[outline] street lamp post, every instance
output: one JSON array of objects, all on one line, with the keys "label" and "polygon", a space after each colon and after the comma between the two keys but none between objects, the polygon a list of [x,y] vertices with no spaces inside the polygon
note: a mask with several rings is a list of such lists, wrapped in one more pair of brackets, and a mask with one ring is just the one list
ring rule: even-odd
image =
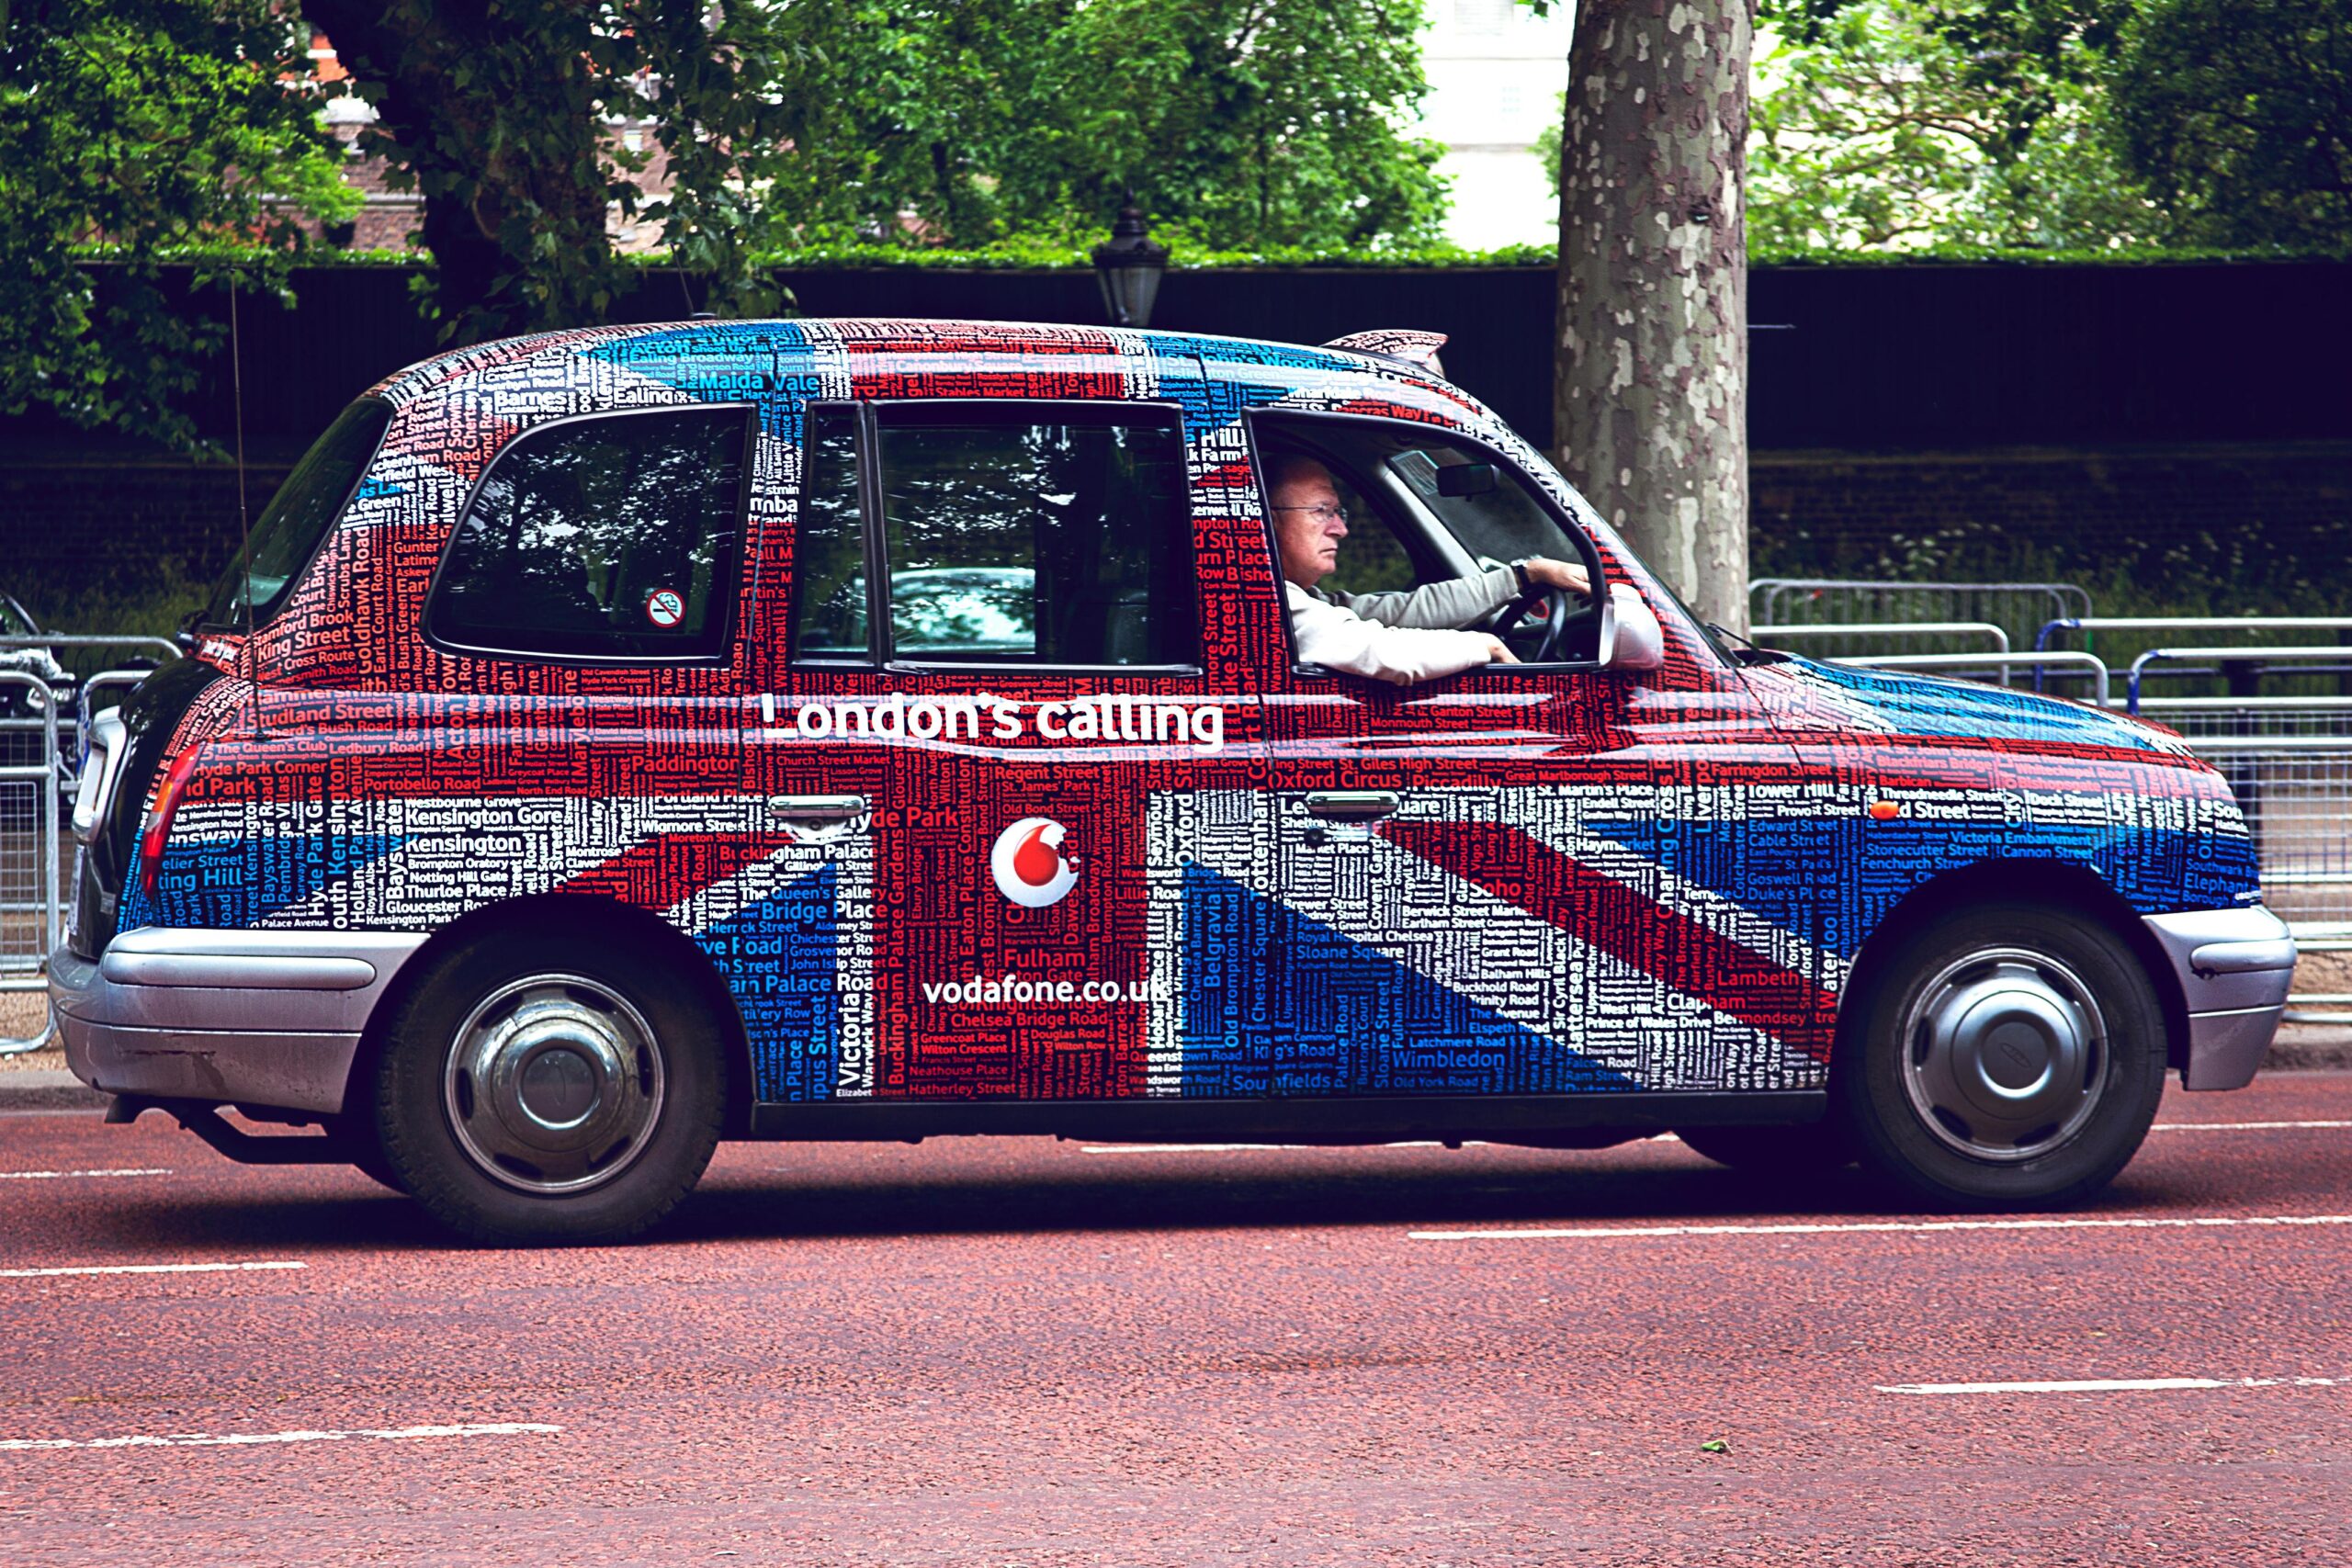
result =
[{"label": "street lamp post", "polygon": [[1148,237],[1146,217],[1130,190],[1114,222],[1110,239],[1095,247],[1091,254],[1106,310],[1114,325],[1137,327],[1148,326],[1170,252]]}]

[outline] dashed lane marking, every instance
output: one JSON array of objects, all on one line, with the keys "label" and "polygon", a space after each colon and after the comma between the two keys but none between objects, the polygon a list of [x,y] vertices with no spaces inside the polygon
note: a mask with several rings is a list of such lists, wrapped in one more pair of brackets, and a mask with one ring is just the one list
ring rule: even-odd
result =
[{"label": "dashed lane marking", "polygon": [[173,1174],[169,1168],[127,1168],[62,1170],[0,1171],[0,1180],[25,1180],[149,1177]]},{"label": "dashed lane marking", "polygon": [[485,1423],[383,1428],[333,1429],[232,1434],[178,1433],[130,1435],[89,1439],[51,1438],[0,1439],[0,1451],[126,1449],[130,1448],[245,1446],[375,1439],[396,1440],[559,1434],[561,1427],[540,1423]]},{"label": "dashed lane marking", "polygon": [[2073,1380],[1876,1385],[1876,1392],[1894,1394],[1944,1395],[2028,1393],[2076,1393],[2307,1387],[2330,1388],[2346,1385],[2347,1380],[2318,1377],[2219,1379],[2170,1377],[2166,1378]]},{"label": "dashed lane marking", "polygon": [[2209,1229],[2247,1227],[2306,1227],[2352,1224],[2352,1214],[2328,1215],[2092,1218],[2062,1218],[1652,1226],[1442,1230],[1408,1231],[1408,1239],[1437,1241],[1699,1237],[1717,1236],[2025,1231],[2094,1229]]},{"label": "dashed lane marking", "polygon": [[74,1266],[0,1269],[0,1279],[28,1279],[77,1276],[143,1275],[286,1270],[300,1270],[308,1268],[305,1262],[290,1260],[249,1260],[238,1261],[92,1266]]}]

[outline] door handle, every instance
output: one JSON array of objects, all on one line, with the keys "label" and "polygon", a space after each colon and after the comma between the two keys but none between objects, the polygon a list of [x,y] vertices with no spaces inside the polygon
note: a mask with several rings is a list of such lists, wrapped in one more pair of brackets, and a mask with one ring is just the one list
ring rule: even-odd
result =
[{"label": "door handle", "polygon": [[865,814],[869,807],[865,796],[854,795],[778,795],[768,798],[767,808],[772,817],[786,822],[808,826],[818,826],[848,822]]},{"label": "door handle", "polygon": [[1401,807],[1402,795],[1389,791],[1335,791],[1310,793],[1305,799],[1309,815],[1329,820],[1355,822],[1374,820],[1392,814]]}]

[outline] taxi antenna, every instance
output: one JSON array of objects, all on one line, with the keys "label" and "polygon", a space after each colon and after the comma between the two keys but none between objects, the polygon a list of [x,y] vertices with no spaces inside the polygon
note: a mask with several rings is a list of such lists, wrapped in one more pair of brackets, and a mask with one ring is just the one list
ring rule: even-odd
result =
[{"label": "taxi antenna", "polygon": [[250,694],[252,729],[257,738],[262,733],[257,668],[254,649],[255,631],[253,572],[243,415],[241,337],[238,307],[238,274],[232,270],[228,276],[232,395],[232,423],[241,545],[240,555],[243,581],[243,601],[246,635],[241,650]]}]

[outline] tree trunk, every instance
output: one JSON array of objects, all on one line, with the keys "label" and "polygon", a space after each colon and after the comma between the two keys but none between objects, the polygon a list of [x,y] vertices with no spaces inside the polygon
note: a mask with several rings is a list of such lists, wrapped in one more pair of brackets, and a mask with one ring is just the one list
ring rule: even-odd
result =
[{"label": "tree trunk", "polygon": [[1645,560],[1707,620],[1746,629],[1747,542],[1746,413],[1747,323],[1744,182],[1753,0],[1581,0],[1575,21],[1561,155],[1558,346],[1555,387],[1555,443],[1560,468]]},{"label": "tree trunk", "polygon": [[364,0],[304,0],[303,15],[322,29],[354,78],[377,87],[375,134],[362,141],[406,168],[423,196],[422,240],[435,260],[431,303],[447,338],[460,344],[516,332],[600,321],[622,278],[606,231],[606,180],[594,90],[583,63],[592,13],[570,16],[567,28],[534,35],[474,3],[437,6],[432,27]]}]

